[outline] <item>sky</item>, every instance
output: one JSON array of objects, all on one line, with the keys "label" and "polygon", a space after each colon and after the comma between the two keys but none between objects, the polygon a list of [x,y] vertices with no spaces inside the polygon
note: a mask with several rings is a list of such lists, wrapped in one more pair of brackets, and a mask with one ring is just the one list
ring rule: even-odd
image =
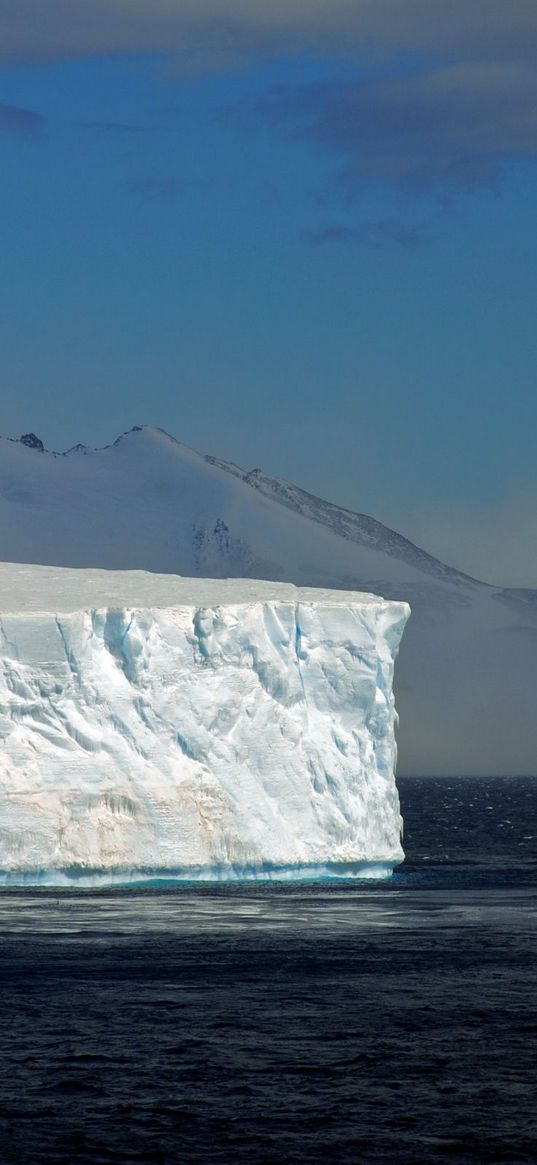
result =
[{"label": "sky", "polygon": [[319,495],[382,520],[454,566],[499,584],[537,587],[537,384],[537,69],[537,8],[528,0],[271,0],[76,0],[0,0],[0,156],[1,160],[0,433],[9,437],[34,430],[50,449],[106,444],[133,424],[158,424],[195,449],[291,480]]}]

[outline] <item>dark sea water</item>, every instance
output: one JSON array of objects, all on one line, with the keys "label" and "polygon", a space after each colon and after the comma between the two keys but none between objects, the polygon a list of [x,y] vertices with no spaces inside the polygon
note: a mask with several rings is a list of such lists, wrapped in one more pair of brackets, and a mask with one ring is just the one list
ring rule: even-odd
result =
[{"label": "dark sea water", "polygon": [[407,863],[386,883],[230,886],[97,892],[3,891],[0,897],[0,1164],[146,1162],[215,1165],[333,1165],[404,1165],[464,1162],[518,1165],[537,1161],[537,779],[414,779],[400,780]]}]

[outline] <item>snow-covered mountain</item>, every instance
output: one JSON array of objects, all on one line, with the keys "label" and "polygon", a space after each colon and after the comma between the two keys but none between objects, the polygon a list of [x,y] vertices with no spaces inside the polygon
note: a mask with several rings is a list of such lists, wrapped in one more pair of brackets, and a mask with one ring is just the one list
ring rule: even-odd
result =
[{"label": "snow-covered mountain", "polygon": [[190,576],[263,578],[331,588],[353,589],[409,601],[413,610],[396,668],[396,696],[400,717],[400,773],[533,773],[537,771],[537,593],[490,587],[446,566],[373,519],[327,503],[288,483],[196,453],[162,431],[138,426],[104,449],[93,450],[80,445],[62,454],[46,452],[32,434],[19,441],[0,439],[0,558],[4,561],[64,566],[146,570]]}]

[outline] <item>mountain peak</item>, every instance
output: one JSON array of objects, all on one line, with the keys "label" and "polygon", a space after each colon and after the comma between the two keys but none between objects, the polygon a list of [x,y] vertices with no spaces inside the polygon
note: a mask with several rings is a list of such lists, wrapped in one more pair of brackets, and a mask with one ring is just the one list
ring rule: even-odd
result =
[{"label": "mountain peak", "polygon": [[26,445],[29,448],[44,452],[45,450],[43,442],[32,432],[20,436],[20,444]]}]

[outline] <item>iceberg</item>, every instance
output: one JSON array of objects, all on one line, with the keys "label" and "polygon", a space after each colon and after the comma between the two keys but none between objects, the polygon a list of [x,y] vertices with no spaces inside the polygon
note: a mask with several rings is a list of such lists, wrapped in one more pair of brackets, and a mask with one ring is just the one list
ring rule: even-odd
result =
[{"label": "iceberg", "polygon": [[164,877],[194,879],[252,877],[373,876],[391,871],[402,859],[400,811],[395,779],[395,712],[392,684],[395,658],[409,611],[408,604],[350,591],[335,591],[247,579],[192,579],[150,573],[0,564],[0,877],[3,883],[91,884]]}]

